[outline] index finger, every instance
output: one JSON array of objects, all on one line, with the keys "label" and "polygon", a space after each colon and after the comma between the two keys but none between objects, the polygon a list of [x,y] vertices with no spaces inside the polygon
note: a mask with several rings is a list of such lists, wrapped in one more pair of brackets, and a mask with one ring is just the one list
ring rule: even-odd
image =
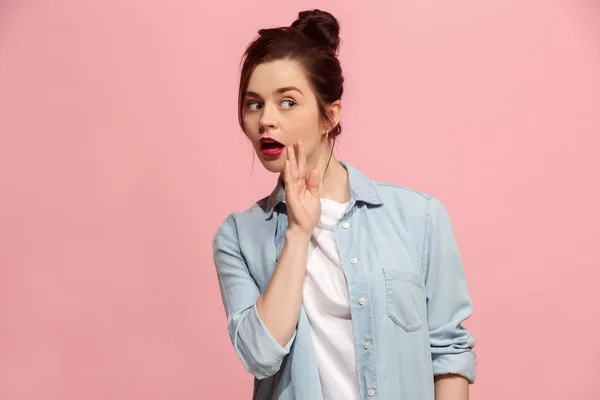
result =
[{"label": "index finger", "polygon": [[301,178],[306,178],[306,157],[302,142],[298,140],[297,144],[298,156],[298,171]]},{"label": "index finger", "polygon": [[288,146],[287,148],[287,152],[288,160],[290,164],[291,177],[295,182],[298,178],[298,166],[295,154],[295,151],[294,146]]}]

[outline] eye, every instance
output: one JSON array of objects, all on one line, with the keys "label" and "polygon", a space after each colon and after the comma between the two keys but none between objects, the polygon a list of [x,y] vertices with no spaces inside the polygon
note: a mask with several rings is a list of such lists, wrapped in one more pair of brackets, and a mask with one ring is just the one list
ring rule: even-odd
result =
[{"label": "eye", "polygon": [[247,102],[246,106],[249,111],[255,111],[259,109],[260,109],[261,105],[259,102],[252,100]]},{"label": "eye", "polygon": [[287,99],[281,102],[282,107],[286,109],[290,109],[294,107],[296,104],[293,100]]}]

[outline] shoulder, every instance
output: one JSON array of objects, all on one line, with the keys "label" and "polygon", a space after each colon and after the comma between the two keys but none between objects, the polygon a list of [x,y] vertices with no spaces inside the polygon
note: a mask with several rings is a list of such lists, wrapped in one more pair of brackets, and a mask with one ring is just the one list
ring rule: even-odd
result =
[{"label": "shoulder", "polygon": [[421,191],[405,186],[382,182],[373,181],[374,184],[381,199],[382,203],[395,209],[400,209],[418,214],[427,213],[427,211],[430,207],[432,202],[436,200],[433,195],[427,192]]},{"label": "shoulder", "polygon": [[348,170],[350,182],[351,190],[356,193],[361,197],[373,203],[379,203],[383,204],[383,210],[391,212],[394,210],[400,210],[405,214],[415,214],[419,215],[427,212],[430,208],[437,200],[432,194],[405,186],[391,183],[374,180],[355,167],[345,161],[341,164]]},{"label": "shoulder", "polygon": [[378,191],[383,198],[384,196],[384,200],[389,199],[402,199],[410,201],[421,202],[429,202],[433,196],[432,194],[414,189],[409,187],[405,186],[382,182],[373,181]]},{"label": "shoulder", "polygon": [[431,220],[440,219],[449,219],[449,215],[445,206],[440,199],[431,193],[415,189],[410,187],[384,182],[373,181],[382,202],[387,213],[398,214],[405,221],[409,221],[421,223],[431,223]]},{"label": "shoulder", "polygon": [[446,207],[439,198],[430,193],[417,190],[409,187],[382,182],[373,182],[376,187],[384,205],[388,212],[399,213],[404,220],[423,222],[427,224],[452,224]]},{"label": "shoulder", "polygon": [[218,227],[214,235],[213,243],[222,238],[238,239],[240,229],[244,230],[244,227],[259,227],[263,223],[267,222],[267,213],[266,211],[268,196],[256,202],[246,209],[242,211],[231,212]]}]

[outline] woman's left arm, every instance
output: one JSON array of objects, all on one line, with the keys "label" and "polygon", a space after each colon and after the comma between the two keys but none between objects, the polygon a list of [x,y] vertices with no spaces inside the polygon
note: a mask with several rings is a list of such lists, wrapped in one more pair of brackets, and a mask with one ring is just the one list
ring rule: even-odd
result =
[{"label": "woman's left arm", "polygon": [[439,375],[435,376],[435,400],[468,400],[469,396],[469,381],[462,376],[453,374],[447,374],[445,375]]},{"label": "woman's left arm", "polygon": [[462,262],[454,236],[450,217],[440,201],[433,196],[430,201],[423,259],[427,300],[427,314],[429,329],[430,344],[435,382],[435,400],[468,400],[468,383],[474,383],[477,358],[472,350],[475,345],[474,339],[461,324],[472,315],[472,302],[468,291]]}]

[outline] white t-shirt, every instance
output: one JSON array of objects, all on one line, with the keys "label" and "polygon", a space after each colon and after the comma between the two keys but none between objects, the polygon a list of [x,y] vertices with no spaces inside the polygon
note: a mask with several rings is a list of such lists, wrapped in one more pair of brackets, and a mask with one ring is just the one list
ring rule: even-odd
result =
[{"label": "white t-shirt", "polygon": [[313,232],[307,263],[307,273],[303,295],[303,304],[310,323],[316,355],[324,400],[360,400],[349,297],[345,275],[341,267],[335,233],[336,225],[347,210],[348,203],[343,204],[327,199],[321,199],[321,218]]}]

